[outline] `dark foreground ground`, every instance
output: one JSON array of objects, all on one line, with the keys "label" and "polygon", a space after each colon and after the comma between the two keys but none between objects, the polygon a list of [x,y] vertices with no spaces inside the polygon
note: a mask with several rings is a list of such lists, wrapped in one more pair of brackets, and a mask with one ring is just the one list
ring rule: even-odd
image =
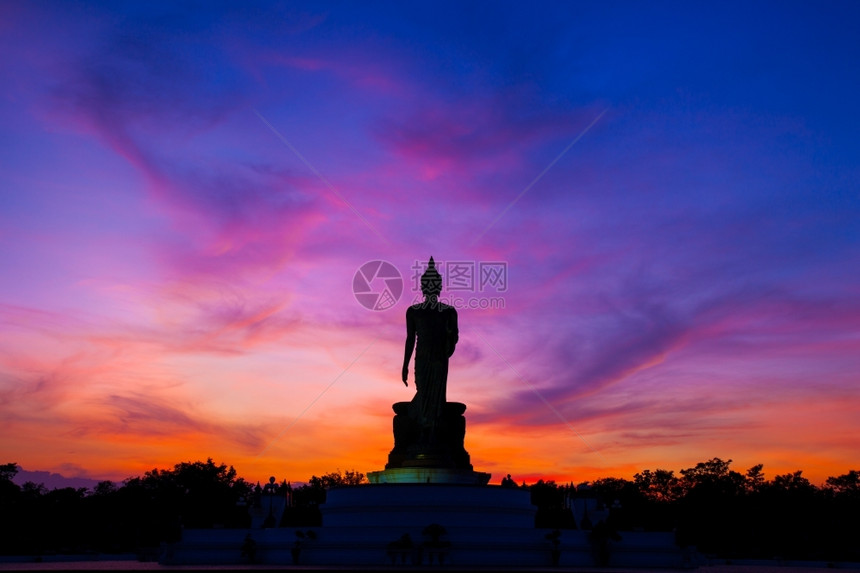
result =
[{"label": "dark foreground ground", "polygon": [[836,571],[851,571],[860,573],[860,563],[794,563],[783,565],[771,562],[736,564],[709,564],[690,569],[606,568],[571,568],[557,567],[535,568],[471,568],[416,566],[343,567],[266,565],[250,565],[246,566],[216,565],[162,566],[155,562],[142,562],[134,560],[68,561],[18,562],[0,561],[0,571],[174,571],[226,571],[249,570],[284,571],[293,573],[362,572],[376,571],[409,572],[479,573],[497,571],[516,573],[536,572],[627,573],[682,573],[687,570],[699,573],[832,573]]}]

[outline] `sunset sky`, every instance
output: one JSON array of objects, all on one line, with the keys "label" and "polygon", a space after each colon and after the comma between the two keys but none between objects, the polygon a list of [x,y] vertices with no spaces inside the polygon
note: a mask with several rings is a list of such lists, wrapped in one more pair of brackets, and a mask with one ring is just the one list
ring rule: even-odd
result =
[{"label": "sunset sky", "polygon": [[[475,469],[530,482],[539,478],[578,482],[660,468],[677,471],[713,457],[730,458],[738,472],[763,462],[766,477],[798,470],[815,483],[860,467],[860,50],[860,2],[772,2],[262,3],[2,2],[0,14],[0,462],[72,476],[118,480],[184,461],[212,459],[230,464],[247,479],[299,481],[337,469],[380,470],[393,444],[391,403],[412,398],[400,380],[407,306],[417,297],[413,266],[434,256],[447,283],[442,295],[459,305],[460,342],[450,364],[448,399],[468,404],[466,446]],[[389,261],[403,277],[403,293],[391,308],[369,311],[354,296],[356,271],[370,261]]]}]

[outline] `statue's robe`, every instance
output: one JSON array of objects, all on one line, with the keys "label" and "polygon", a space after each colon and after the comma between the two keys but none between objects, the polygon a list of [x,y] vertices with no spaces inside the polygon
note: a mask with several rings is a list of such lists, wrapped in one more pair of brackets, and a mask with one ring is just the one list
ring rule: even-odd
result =
[{"label": "statue's robe", "polygon": [[416,394],[412,401],[412,412],[424,431],[425,439],[433,439],[436,425],[446,402],[448,363],[458,341],[457,313],[454,307],[437,302],[414,305],[406,309],[407,338],[417,337],[415,353],[415,376]]}]

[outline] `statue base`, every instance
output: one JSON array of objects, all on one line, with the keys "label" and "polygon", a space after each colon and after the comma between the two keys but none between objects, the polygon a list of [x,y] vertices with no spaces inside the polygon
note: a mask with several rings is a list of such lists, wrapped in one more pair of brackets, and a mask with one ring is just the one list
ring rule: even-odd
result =
[{"label": "statue base", "polygon": [[424,467],[404,467],[388,469],[382,471],[370,472],[366,475],[370,484],[403,484],[407,483],[416,484],[451,484],[474,485],[487,485],[492,474],[481,472],[446,468]]},{"label": "statue base", "polygon": [[471,471],[470,457],[464,446],[466,423],[464,415],[466,408],[465,404],[454,402],[446,402],[436,426],[436,435],[429,440],[422,433],[422,428],[412,413],[413,404],[409,402],[399,402],[392,405],[395,415],[393,421],[394,447],[389,455],[386,470],[402,468],[442,468]]}]

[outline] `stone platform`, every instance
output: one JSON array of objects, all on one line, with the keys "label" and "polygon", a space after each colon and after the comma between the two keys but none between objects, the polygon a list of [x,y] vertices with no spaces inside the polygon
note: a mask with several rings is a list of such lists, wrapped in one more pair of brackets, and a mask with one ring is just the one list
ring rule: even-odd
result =
[{"label": "stone platform", "polygon": [[487,485],[492,474],[482,472],[444,468],[414,467],[402,467],[367,473],[368,481],[372,484],[452,484],[469,485]]},{"label": "stone platform", "polygon": [[478,485],[419,483],[384,483],[334,488],[327,493],[326,503],[320,506],[324,527],[408,527],[421,529],[433,523],[437,523],[447,528],[451,526],[481,528],[524,528],[534,531],[534,521],[536,509],[530,502],[530,494],[527,490]]},{"label": "stone platform", "polygon": [[[328,491],[326,503],[321,505],[322,527],[289,527],[269,529],[234,529],[184,530],[181,542],[167,546],[159,561],[164,565],[216,564],[248,565],[250,560],[241,554],[243,545],[250,538],[256,546],[256,563],[268,565],[293,564],[293,551],[301,545],[298,565],[312,567],[381,567],[395,565],[438,565],[441,557],[446,568],[541,568],[553,565],[552,544],[548,538],[551,530],[535,528],[536,508],[531,504],[529,490],[489,485],[446,483],[377,483],[335,488]],[[616,567],[678,568],[691,566],[690,556],[675,546],[673,533],[625,532],[621,540],[612,542],[610,565]],[[587,530],[560,530],[558,564],[562,567],[594,567],[595,549]],[[433,525],[441,526],[445,532],[435,543],[427,533]],[[406,535],[411,542],[407,547],[402,542]]]}]

